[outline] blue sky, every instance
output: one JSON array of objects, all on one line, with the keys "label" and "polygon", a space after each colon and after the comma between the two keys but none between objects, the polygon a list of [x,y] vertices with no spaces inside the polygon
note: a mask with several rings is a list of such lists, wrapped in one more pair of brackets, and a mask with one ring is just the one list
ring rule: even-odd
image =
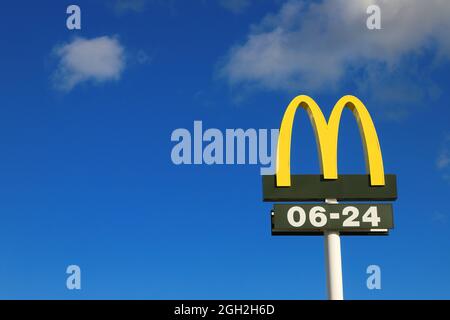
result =
[{"label": "blue sky", "polygon": [[[0,207],[0,298],[71,299],[75,298],[200,299],[230,298],[273,299],[324,299],[325,293],[323,237],[271,237],[269,213],[272,204],[262,202],[259,165],[174,165],[171,160],[171,132],[178,128],[192,129],[194,120],[202,120],[204,128],[277,128],[287,103],[297,94],[308,94],[316,100],[326,115],[343,94],[356,94],[370,110],[380,138],[386,172],[397,174],[399,199],[394,203],[395,228],[388,237],[342,237],[345,298],[352,299],[450,299],[450,205],[447,200],[450,190],[449,65],[450,45],[445,34],[450,6],[436,1],[399,1],[381,6],[382,30],[367,30],[365,7],[378,1],[314,1],[176,1],[77,1],[82,17],[82,30],[66,29],[66,7],[73,3],[48,1],[5,2],[0,5],[0,34],[3,40],[0,63]],[[339,173],[365,173],[364,160],[357,126],[349,111],[344,111],[339,144]],[[319,169],[314,138],[307,116],[299,113],[294,129],[292,166],[296,173],[317,173]],[[382,267],[382,290],[367,290],[365,269],[373,263]],[[66,290],[66,266],[78,264],[82,271],[82,290]]]}]

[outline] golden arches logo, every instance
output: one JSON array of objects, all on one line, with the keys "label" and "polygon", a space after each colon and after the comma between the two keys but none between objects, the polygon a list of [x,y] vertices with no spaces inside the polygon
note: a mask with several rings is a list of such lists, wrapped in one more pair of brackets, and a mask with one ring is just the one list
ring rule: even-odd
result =
[{"label": "golden arches logo", "polygon": [[364,149],[367,170],[370,176],[370,186],[385,186],[385,179],[382,155],[376,130],[371,117],[367,109],[361,101],[356,97],[351,95],[347,95],[341,98],[335,105],[327,122],[320,108],[313,99],[305,95],[299,95],[292,100],[285,111],[280,128],[277,150],[276,171],[276,187],[291,187],[291,181],[290,163],[291,151],[291,143],[292,129],[296,111],[300,107],[307,111],[314,130],[318,147],[322,174],[324,179],[331,180],[338,178],[337,161],[338,134],[341,116],[344,108],[347,107],[353,112],[358,124]]}]

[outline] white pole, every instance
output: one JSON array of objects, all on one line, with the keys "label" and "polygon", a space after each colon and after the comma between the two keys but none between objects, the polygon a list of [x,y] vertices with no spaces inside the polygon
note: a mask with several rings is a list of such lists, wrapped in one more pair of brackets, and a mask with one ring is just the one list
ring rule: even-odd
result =
[{"label": "white pole", "polygon": [[[327,280],[327,284],[328,300],[344,300],[343,289],[342,266],[341,257],[341,252],[340,239],[339,232],[335,231],[324,231],[325,249],[325,263]],[[326,199],[325,202],[329,204],[334,204],[338,203],[336,199]]]}]

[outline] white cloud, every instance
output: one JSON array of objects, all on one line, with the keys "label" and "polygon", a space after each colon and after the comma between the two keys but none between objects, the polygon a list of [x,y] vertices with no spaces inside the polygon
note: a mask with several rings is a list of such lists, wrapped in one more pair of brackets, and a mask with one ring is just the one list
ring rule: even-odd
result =
[{"label": "white cloud", "polygon": [[53,80],[56,87],[65,91],[69,91],[74,87],[82,82],[91,81],[99,83],[121,79],[120,77],[125,67],[125,57],[124,48],[115,37],[104,36],[91,39],[75,38],[72,42],[58,46],[54,50],[55,55],[58,57],[59,61],[57,69],[54,74]]},{"label": "white cloud", "polygon": [[[398,0],[394,1],[348,0],[328,0],[317,3],[309,3],[299,0],[289,0],[283,4],[278,12],[268,15],[259,23],[253,26],[245,42],[232,48],[221,66],[220,73],[232,86],[241,84],[276,90],[318,90],[334,88],[340,85],[346,75],[353,74],[358,75],[358,81],[367,79],[368,67],[379,69],[383,78],[405,67],[403,59],[413,56],[420,56],[423,52],[433,51],[435,59],[450,58],[450,38],[447,33],[450,28],[450,1],[438,0]],[[378,4],[381,9],[381,30],[369,30],[366,26],[366,9],[371,4]],[[408,71],[413,80],[417,79]],[[355,82],[356,87],[362,85]]]},{"label": "white cloud", "polygon": [[236,14],[243,12],[250,4],[250,0],[220,0],[219,4],[228,10]]}]

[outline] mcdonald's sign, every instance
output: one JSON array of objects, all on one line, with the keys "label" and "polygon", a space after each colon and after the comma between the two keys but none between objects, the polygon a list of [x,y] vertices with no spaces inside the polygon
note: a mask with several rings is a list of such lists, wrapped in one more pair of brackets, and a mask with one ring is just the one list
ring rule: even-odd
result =
[{"label": "mcdonald's sign", "polygon": [[[357,97],[349,95],[343,96],[335,105],[327,122],[320,108],[313,99],[305,95],[299,95],[292,100],[285,111],[281,124],[278,141],[276,161],[276,174],[263,176],[263,195],[264,201],[322,201],[329,198],[340,200],[355,200],[359,201],[374,200],[388,201],[397,199],[396,176],[391,174],[385,174],[381,150],[375,126],[367,109]],[[299,107],[307,111],[315,133],[322,174],[312,175],[292,175],[290,165],[291,159],[291,142],[292,130],[296,112]],[[338,175],[337,151],[338,145],[338,135],[341,116],[345,107],[350,109],[355,117],[359,127],[366,160],[367,174],[348,174]]]},{"label": "mcdonald's sign", "polygon": [[[387,235],[394,226],[392,203],[376,203],[372,201],[391,201],[397,199],[396,176],[391,174],[385,174],[381,149],[375,126],[367,109],[359,99],[350,95],[342,97],[335,105],[327,122],[317,103],[308,96],[301,95],[294,98],[287,107],[281,122],[277,147],[275,175],[263,176],[263,200],[276,202],[287,201],[292,203],[275,203],[271,212],[271,223],[272,235],[324,235],[327,279],[327,288],[329,299],[338,300],[343,299],[343,286],[340,241],[340,235]],[[296,112],[300,107],[308,113],[315,134],[321,169],[321,174],[311,175],[291,174],[291,137]],[[358,124],[365,155],[367,174],[338,174],[337,152],[338,146],[338,134],[342,112],[346,107],[351,110]],[[304,201],[322,201],[322,203],[294,203]],[[359,203],[340,203],[346,201],[355,200]],[[369,201],[369,203],[363,203],[359,201]]]}]

